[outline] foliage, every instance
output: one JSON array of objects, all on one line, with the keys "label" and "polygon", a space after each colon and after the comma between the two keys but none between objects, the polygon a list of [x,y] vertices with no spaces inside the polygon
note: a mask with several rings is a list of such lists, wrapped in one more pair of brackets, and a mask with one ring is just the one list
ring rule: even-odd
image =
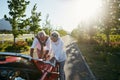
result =
[{"label": "foliage", "polygon": [[[88,31],[90,30],[84,29],[84,28],[83,24],[82,26],[78,26],[78,28],[74,29],[71,34],[78,40],[78,43],[81,51],[86,60],[96,77],[96,79],[101,80],[119,80],[120,78],[120,69],[119,65],[120,67],[119,61],[120,63],[120,57],[119,59],[120,55],[119,53],[120,51],[120,35],[116,34],[112,35],[109,35],[110,39],[110,42],[109,47],[106,42],[107,39],[105,34],[104,33],[96,32],[95,33],[92,37],[92,39],[88,38],[90,37],[90,33]],[[108,77],[109,76],[111,77]]]},{"label": "foliage", "polygon": [[[110,35],[110,41],[109,46],[120,46],[120,35]],[[104,34],[96,34],[98,35],[94,36],[94,38],[98,43],[103,45],[104,44],[105,46],[106,42],[106,38]]]},{"label": "foliage", "polygon": [[78,34],[78,29],[76,28],[77,29],[73,29],[71,33],[71,37],[72,36],[77,39],[80,40],[77,38],[81,38],[82,40],[82,37],[78,35],[79,33]]},{"label": "foliage", "polygon": [[5,41],[3,45],[3,43],[0,43],[0,51],[5,51],[5,48],[11,44],[13,42],[9,41]]},{"label": "foliage", "polygon": [[0,34],[4,34],[2,33],[7,34],[13,33],[9,30],[0,30]]},{"label": "foliage", "polygon": [[108,47],[104,45],[94,44],[78,43],[78,44],[83,55],[85,59],[89,65],[92,70],[92,71],[95,75],[97,80],[119,80],[120,76],[119,73],[120,75],[120,69],[119,65],[120,67],[119,61],[120,63],[120,57],[119,59],[120,55],[119,53],[120,51],[120,46],[118,47],[113,47],[115,46]]},{"label": "foliage", "polygon": [[23,41],[17,41],[15,44],[17,45],[12,45],[12,44],[7,46],[5,49],[5,51],[10,52],[22,52],[30,50],[28,49],[30,48],[26,45],[28,45],[27,42]]},{"label": "foliage", "polygon": [[101,14],[102,14],[101,19],[99,21],[101,22],[99,23],[102,30],[101,31],[106,35],[106,39],[108,46],[110,42],[110,36],[109,36],[111,33],[113,29],[114,31],[114,32],[119,30],[120,28],[119,29],[120,23],[119,24],[120,20],[119,22],[120,14],[119,15],[120,12],[120,6],[119,8],[120,3],[119,0],[105,0],[102,6],[103,8],[103,10]]},{"label": "foliage", "polygon": [[33,41],[33,37],[32,39],[27,38],[29,39],[26,39],[26,41],[29,47],[30,46],[31,46]]},{"label": "foliage", "polygon": [[94,38],[94,37],[97,33],[97,29],[96,29],[94,24],[86,24],[82,22],[80,22],[82,23],[78,25],[78,27],[71,32],[71,35],[80,41],[84,41],[88,40],[86,41],[91,40],[91,42]]},{"label": "foliage", "polygon": [[4,18],[8,21],[9,21],[12,27],[12,33],[14,37],[14,45],[15,43],[15,38],[18,37],[19,34],[23,34],[23,30],[22,29],[27,26],[28,22],[28,19],[24,20],[25,15],[26,17],[25,13],[26,7],[29,3],[29,1],[21,0],[8,0],[7,3],[8,3],[8,7],[10,11],[9,12],[10,17],[7,17],[5,14]]},{"label": "foliage", "polygon": [[39,23],[41,21],[40,16],[41,16],[41,12],[37,13],[36,10],[37,8],[36,3],[31,11],[31,15],[32,14],[30,18],[29,17],[30,22],[29,20],[30,24],[30,26],[29,30],[34,33],[34,36],[40,29],[41,31]]},{"label": "foliage", "polygon": [[60,36],[64,36],[67,35],[67,31],[66,31],[62,29],[58,30],[57,31],[59,32]]},{"label": "foliage", "polygon": [[0,51],[5,52],[24,52],[29,50],[29,46],[28,42],[24,41],[18,41],[14,44],[17,44],[15,45],[14,46],[12,41],[5,41],[4,43],[0,43]]},{"label": "foliage", "polygon": [[47,14],[46,19],[44,24],[43,22],[43,29],[46,33],[46,34],[50,35],[51,31],[52,31],[52,27],[51,23],[49,19],[49,14]]}]

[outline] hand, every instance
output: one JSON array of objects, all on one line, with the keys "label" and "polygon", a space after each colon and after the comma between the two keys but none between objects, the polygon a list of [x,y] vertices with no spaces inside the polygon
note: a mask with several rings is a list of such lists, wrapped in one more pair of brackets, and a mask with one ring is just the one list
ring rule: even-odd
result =
[{"label": "hand", "polygon": [[45,60],[50,60],[50,56],[51,55],[47,54],[44,56]]},{"label": "hand", "polygon": [[49,60],[52,64],[52,62],[56,61],[55,57],[53,57]]}]

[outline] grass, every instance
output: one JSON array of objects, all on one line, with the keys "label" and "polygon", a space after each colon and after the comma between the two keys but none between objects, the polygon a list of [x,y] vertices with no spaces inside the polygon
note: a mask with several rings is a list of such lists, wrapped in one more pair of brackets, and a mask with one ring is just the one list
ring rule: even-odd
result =
[{"label": "grass", "polygon": [[[107,60],[106,55],[106,54],[101,51],[96,51],[95,49],[96,45],[87,44],[81,43],[83,44],[78,43],[80,49],[87,62],[91,69],[97,80],[120,80],[120,74],[119,74],[115,72],[119,72],[114,70],[117,70],[112,67],[111,66],[110,64],[111,64],[113,65],[114,63],[113,64],[111,63],[109,64],[108,65],[109,60]],[[120,69],[119,67],[118,69]]]},{"label": "grass", "polygon": [[[11,34],[0,34],[0,41],[13,41],[13,35]],[[18,40],[23,40],[34,37],[34,35],[32,34],[24,34],[19,36],[15,39]]]}]

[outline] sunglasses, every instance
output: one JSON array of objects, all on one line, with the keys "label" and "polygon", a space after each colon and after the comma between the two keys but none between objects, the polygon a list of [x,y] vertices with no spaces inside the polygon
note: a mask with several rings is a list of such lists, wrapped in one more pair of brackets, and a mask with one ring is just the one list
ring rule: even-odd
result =
[{"label": "sunglasses", "polygon": [[55,38],[58,38],[58,36],[59,35],[55,34],[50,35]]}]

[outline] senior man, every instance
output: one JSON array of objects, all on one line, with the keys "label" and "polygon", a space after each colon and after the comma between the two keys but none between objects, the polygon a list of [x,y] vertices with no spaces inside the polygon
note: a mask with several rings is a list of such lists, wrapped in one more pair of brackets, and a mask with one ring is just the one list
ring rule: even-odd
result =
[{"label": "senior man", "polygon": [[44,31],[40,31],[40,33],[39,31],[36,37],[35,35],[35,37],[32,44],[30,51],[30,56],[33,57],[34,50],[36,47],[36,53],[37,51],[38,58],[43,59],[47,59],[49,57],[49,53],[51,49],[51,43],[50,39],[46,34]]}]

